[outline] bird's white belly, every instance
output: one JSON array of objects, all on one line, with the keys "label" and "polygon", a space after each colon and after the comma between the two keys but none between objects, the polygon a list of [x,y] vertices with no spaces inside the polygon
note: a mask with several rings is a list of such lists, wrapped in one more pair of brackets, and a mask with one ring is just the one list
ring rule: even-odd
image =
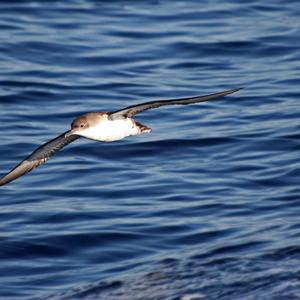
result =
[{"label": "bird's white belly", "polygon": [[134,122],[128,118],[127,119],[110,121],[111,120],[104,120],[100,122],[95,127],[89,128],[84,131],[82,135],[93,140],[109,142],[119,140],[131,135],[139,134],[138,128],[136,127]]}]

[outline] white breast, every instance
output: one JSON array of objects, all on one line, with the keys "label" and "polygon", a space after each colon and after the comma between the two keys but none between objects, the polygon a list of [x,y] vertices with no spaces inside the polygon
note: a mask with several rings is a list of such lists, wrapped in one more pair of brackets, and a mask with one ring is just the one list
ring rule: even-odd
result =
[{"label": "white breast", "polygon": [[81,135],[87,138],[99,141],[103,141],[108,142],[119,140],[131,135],[135,135],[140,134],[139,129],[131,119],[127,118],[126,119],[116,120],[112,121],[107,119],[102,120],[95,126],[89,128],[82,131]]}]

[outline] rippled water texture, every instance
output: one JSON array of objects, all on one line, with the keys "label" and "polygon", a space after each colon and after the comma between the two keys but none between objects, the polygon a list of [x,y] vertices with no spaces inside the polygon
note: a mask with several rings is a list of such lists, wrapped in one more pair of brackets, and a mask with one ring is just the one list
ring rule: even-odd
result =
[{"label": "rippled water texture", "polygon": [[0,188],[0,299],[119,299],[123,300],[252,299],[300,299],[300,168],[299,159],[300,7],[298,1],[105,1],[0,1],[0,77],[1,173],[6,172],[39,145],[67,130],[74,117],[88,111],[108,111],[145,101],[211,93],[238,87],[245,87],[240,92],[220,101],[189,106],[161,108],[138,115],[137,119],[153,129],[153,133],[108,144],[80,140],[64,149],[46,164],[18,180]]}]

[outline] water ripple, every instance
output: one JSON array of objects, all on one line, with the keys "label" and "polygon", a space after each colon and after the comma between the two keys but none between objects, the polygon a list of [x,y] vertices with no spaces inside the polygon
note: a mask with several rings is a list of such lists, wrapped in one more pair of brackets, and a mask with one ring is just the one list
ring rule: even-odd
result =
[{"label": "water ripple", "polygon": [[65,131],[76,116],[89,111],[110,111],[144,101],[210,93],[229,88],[244,87],[242,91],[221,101],[184,107],[168,107],[138,115],[136,119],[154,129],[151,134],[125,139],[119,142],[104,144],[83,140],[68,146],[47,163],[23,178],[2,188],[0,192],[1,299],[167,299],[299,299],[299,285],[299,174],[298,152],[299,148],[298,102],[299,96],[299,9],[296,0],[285,3],[252,1],[243,4],[234,0],[225,2],[198,1],[149,2],[72,0],[68,1],[2,1],[0,5],[0,51],[1,171],[5,172],[41,144]]}]

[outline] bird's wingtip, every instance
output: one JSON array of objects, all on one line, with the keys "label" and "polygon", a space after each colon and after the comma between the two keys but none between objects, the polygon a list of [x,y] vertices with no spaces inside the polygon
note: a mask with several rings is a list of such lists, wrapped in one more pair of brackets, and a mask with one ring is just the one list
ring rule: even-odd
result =
[{"label": "bird's wingtip", "polygon": [[223,94],[224,96],[232,94],[237,92],[245,88],[242,87],[237,88],[228,90],[227,90],[220,94]]},{"label": "bird's wingtip", "polygon": [[0,178],[0,186],[3,186],[7,184],[9,182],[6,180],[6,176],[4,176]]},{"label": "bird's wingtip", "polygon": [[238,88],[234,88],[236,89],[229,90],[229,92],[234,93],[239,91],[243,89],[244,89],[244,87],[240,87]]}]

